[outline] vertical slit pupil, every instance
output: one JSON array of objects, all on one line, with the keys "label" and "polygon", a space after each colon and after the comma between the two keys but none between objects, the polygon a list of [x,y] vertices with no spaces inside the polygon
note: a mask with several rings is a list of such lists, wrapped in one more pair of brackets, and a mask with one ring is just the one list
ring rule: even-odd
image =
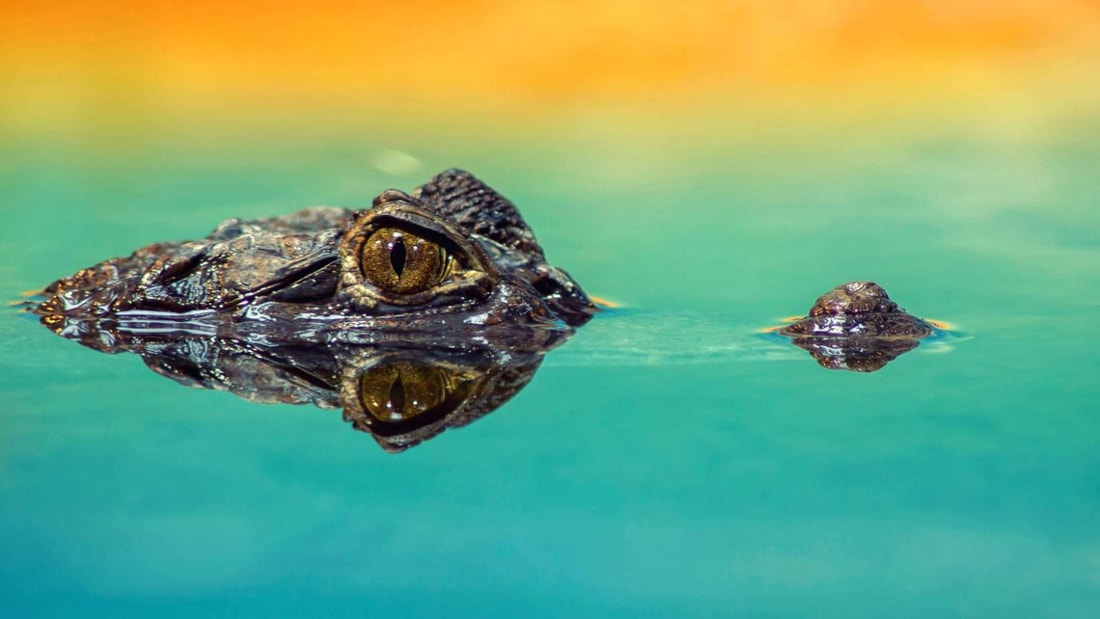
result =
[{"label": "vertical slit pupil", "polygon": [[407,251],[403,240],[399,237],[393,241],[390,253],[390,260],[392,268],[399,278],[402,274],[405,267],[407,255]]},{"label": "vertical slit pupil", "polygon": [[391,385],[389,393],[389,403],[394,411],[401,412],[405,409],[405,388],[402,380],[400,376],[397,376]]}]

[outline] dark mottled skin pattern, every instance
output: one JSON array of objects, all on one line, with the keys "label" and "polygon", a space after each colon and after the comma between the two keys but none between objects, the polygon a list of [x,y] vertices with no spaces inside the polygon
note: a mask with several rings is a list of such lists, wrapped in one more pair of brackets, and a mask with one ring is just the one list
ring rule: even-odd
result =
[{"label": "dark mottled skin pattern", "polygon": [[[582,290],[565,272],[546,263],[541,247],[513,204],[467,172],[448,169],[408,195],[392,189],[378,196],[372,208],[362,211],[330,207],[314,207],[286,216],[255,220],[229,219],[203,240],[149,245],[126,257],[105,261],[52,283],[43,293],[47,298],[34,310],[45,319],[60,322],[111,320],[189,320],[240,326],[249,323],[282,326],[265,330],[278,339],[361,338],[365,332],[443,332],[468,331],[496,325],[557,327],[582,325],[596,310]],[[357,257],[345,255],[359,225],[380,213],[404,209],[421,214],[420,219],[450,235],[472,255],[487,256],[486,275],[473,284],[411,304],[370,297],[358,283]]]},{"label": "dark mottled skin pattern", "polygon": [[808,316],[779,330],[780,334],[790,337],[794,344],[808,351],[823,367],[861,372],[874,372],[900,355],[917,347],[920,339],[933,333],[934,329],[929,323],[902,310],[889,297],[884,289],[873,282],[859,281],[840,285],[819,297],[810,310]]}]

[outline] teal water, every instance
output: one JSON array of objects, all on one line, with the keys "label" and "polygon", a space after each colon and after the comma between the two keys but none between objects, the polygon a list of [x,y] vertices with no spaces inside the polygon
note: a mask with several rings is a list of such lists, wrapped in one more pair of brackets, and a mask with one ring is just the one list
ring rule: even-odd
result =
[{"label": "teal water", "polygon": [[[593,321],[547,358],[530,385],[500,410],[401,454],[389,455],[331,411],[302,406],[252,404],[228,393],[182,388],[148,371],[135,355],[104,355],[59,338],[13,310],[0,319],[0,603],[8,617],[387,616],[1089,617],[1100,604],[1100,367],[1092,337],[1100,304],[1100,144],[1071,132],[997,136],[954,132],[816,147],[646,143],[617,146],[578,134],[539,144],[420,139],[374,144],[235,145],[230,153],[204,153],[158,144],[104,158],[59,145],[13,146],[2,154],[0,274],[6,298],[148,242],[202,236],[227,216],[271,216],[311,204],[365,205],[384,187],[411,188],[445,166],[466,166],[518,204],[554,263],[564,267],[591,292],[625,305]],[[804,352],[756,330],[806,310],[819,293],[852,279],[874,279],[909,311],[957,324],[957,334],[921,346],[871,375],[824,370]]]}]

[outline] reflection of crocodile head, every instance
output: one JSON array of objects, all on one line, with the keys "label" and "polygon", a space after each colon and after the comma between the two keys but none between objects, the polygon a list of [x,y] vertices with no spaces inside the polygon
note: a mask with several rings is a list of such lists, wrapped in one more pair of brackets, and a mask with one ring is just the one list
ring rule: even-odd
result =
[{"label": "reflection of crocodile head", "polygon": [[547,351],[569,338],[568,332],[531,328],[522,348],[495,343],[434,338],[432,344],[370,345],[312,343],[272,344],[259,339],[249,341],[182,331],[166,332],[87,328],[88,322],[65,320],[53,324],[55,332],[107,353],[128,352],[138,354],[150,369],[183,385],[230,392],[256,403],[312,404],[323,409],[344,408],[344,418],[358,430],[370,433],[387,452],[403,451],[450,428],[465,425],[501,407],[530,381]]},{"label": "reflection of crocodile head", "polygon": [[840,285],[819,297],[810,310],[809,315],[779,329],[778,333],[791,338],[792,343],[808,351],[822,367],[860,372],[875,372],[899,356],[917,347],[921,339],[935,332],[932,324],[900,309],[889,297],[884,289],[875,283],[859,281]]},{"label": "reflection of crocodile head", "polygon": [[527,384],[541,363],[542,354],[532,354],[502,359],[479,353],[446,352],[437,350],[381,350],[361,349],[346,351],[353,359],[344,365],[340,396],[345,418],[358,430],[369,432],[382,447],[389,451],[400,451],[433,437],[449,427],[463,426],[499,408]]},{"label": "reflection of crocodile head", "polygon": [[47,298],[34,311],[47,320],[75,319],[97,321],[202,323],[221,332],[246,330],[262,323],[266,337],[284,341],[315,341],[319,339],[374,340],[374,334],[479,332],[499,325],[568,328],[585,323],[596,310],[582,290],[564,271],[548,264],[531,230],[511,203],[465,171],[448,170],[411,193],[387,189],[364,211],[319,206],[281,217],[249,221],[228,219],[203,240],[149,245],[124,258],[110,259],[52,283],[42,294]]}]

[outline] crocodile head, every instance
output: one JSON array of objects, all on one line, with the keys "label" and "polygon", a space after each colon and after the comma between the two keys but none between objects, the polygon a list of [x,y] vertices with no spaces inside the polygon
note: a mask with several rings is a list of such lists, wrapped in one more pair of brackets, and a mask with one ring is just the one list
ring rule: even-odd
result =
[{"label": "crocodile head", "polygon": [[43,291],[44,301],[34,310],[54,331],[100,329],[104,321],[134,326],[200,324],[220,331],[262,329],[266,336],[282,340],[345,339],[360,342],[476,332],[499,326],[568,329],[584,323],[598,310],[567,272],[549,264],[534,235],[512,203],[467,172],[449,169],[410,193],[390,189],[381,193],[366,210],[316,206],[286,216],[255,220],[229,219],[202,240],[147,245],[127,257],[108,260],[56,281]]}]

